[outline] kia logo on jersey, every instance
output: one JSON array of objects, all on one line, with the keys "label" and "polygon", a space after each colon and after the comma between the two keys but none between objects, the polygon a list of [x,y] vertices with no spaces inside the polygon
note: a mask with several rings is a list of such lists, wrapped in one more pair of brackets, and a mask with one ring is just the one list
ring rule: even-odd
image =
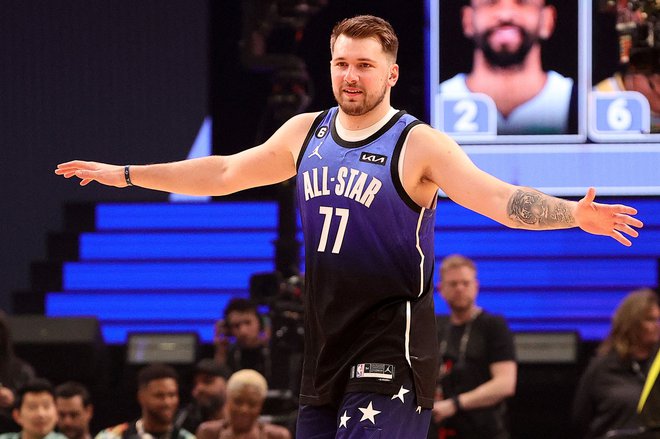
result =
[{"label": "kia logo on jersey", "polygon": [[360,161],[363,162],[375,164],[383,166],[385,166],[387,160],[387,156],[385,156],[373,153],[366,152],[362,152],[360,156]]}]

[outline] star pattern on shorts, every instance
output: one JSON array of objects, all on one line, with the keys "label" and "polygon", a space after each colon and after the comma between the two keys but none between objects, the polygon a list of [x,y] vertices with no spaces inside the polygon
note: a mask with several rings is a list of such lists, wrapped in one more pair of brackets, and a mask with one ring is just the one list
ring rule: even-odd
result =
[{"label": "star pattern on shorts", "polygon": [[397,394],[393,395],[391,399],[393,400],[398,398],[402,403],[406,402],[404,400],[404,396],[405,394],[410,392],[410,390],[406,389],[402,386],[401,387]]},{"label": "star pattern on shorts", "polygon": [[361,422],[368,419],[369,420],[375,425],[375,416],[381,413],[382,412],[374,409],[373,408],[372,403],[370,400],[368,407],[364,408],[359,407],[359,410],[363,413],[361,418],[360,421]]},{"label": "star pattern on shorts", "polygon": [[421,414],[421,410],[422,410],[421,406],[418,406],[416,410],[417,413],[420,414]]},{"label": "star pattern on shorts", "polygon": [[340,418],[340,423],[339,428],[347,428],[347,423],[350,418],[351,420],[351,417],[347,415],[347,411],[345,411],[343,415]]}]

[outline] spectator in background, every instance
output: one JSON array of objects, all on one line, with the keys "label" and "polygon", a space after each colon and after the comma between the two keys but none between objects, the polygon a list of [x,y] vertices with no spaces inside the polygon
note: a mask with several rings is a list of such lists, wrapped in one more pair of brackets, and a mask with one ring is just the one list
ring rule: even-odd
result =
[{"label": "spectator in background", "polygon": [[226,392],[227,380],[230,374],[226,366],[220,365],[211,358],[200,360],[196,365],[193,378],[192,399],[190,404],[180,412],[175,423],[176,426],[182,427],[189,431],[194,432],[202,422],[213,420],[218,420],[223,418],[223,410],[226,400]]},{"label": "spectator in background", "polygon": [[15,404],[12,414],[16,423],[20,425],[21,429],[19,432],[0,434],[0,439],[65,439],[67,438],[59,433],[54,432],[57,420],[57,412],[55,407],[54,392],[51,384],[46,380],[37,378],[30,381],[16,391]]},{"label": "spectator in background", "polygon": [[35,378],[35,372],[31,365],[15,356],[13,348],[13,343],[10,329],[5,314],[0,311],[0,431],[11,431],[18,428],[12,417],[12,408],[15,402],[15,393],[17,389],[23,386],[29,381]]},{"label": "spectator in background", "polygon": [[216,326],[215,349],[215,359],[217,363],[228,367],[231,372],[235,372],[241,369],[254,369],[261,373],[269,381],[272,376],[268,329],[258,311],[256,304],[249,300],[241,298],[234,298],[227,305],[224,311],[224,320],[219,321]]},{"label": "spectator in background", "polygon": [[179,395],[178,374],[172,367],[162,364],[151,364],[141,369],[138,374],[138,391],[137,396],[141,411],[141,415],[139,419],[102,430],[95,439],[117,439],[138,437],[143,438],[147,435],[154,439],[194,439],[194,435],[185,429],[177,429],[174,425],[174,418],[179,402]]},{"label": "spectator in background", "polygon": [[545,71],[542,64],[541,51],[541,42],[551,37],[555,27],[556,9],[542,0],[515,1],[511,0],[470,0],[462,10],[462,22],[464,35],[473,41],[475,46],[472,71],[468,73],[461,73],[441,83],[440,91],[444,94],[484,93],[492,98],[498,111],[497,134],[560,134],[568,132],[571,107],[577,104],[572,100],[573,80],[554,71]]},{"label": "spectator in background", "polygon": [[227,384],[227,398],[226,409],[227,419],[202,423],[196,433],[197,439],[227,439],[234,438],[257,439],[291,439],[291,434],[285,427],[258,421],[266,397],[268,388],[265,378],[255,370],[245,369],[232,374]]},{"label": "spectator in background", "polygon": [[438,379],[438,393],[433,409],[434,424],[430,430],[429,438],[484,439],[505,439],[510,437],[507,424],[505,399],[514,395],[517,379],[517,368],[513,336],[504,318],[487,312],[476,304],[479,286],[476,265],[471,259],[458,255],[452,255],[445,258],[440,265],[440,282],[437,289],[449,307],[450,316],[438,316],[438,335],[440,343],[440,369]]},{"label": "spectator in background", "polygon": [[660,343],[660,308],[657,294],[652,289],[641,289],[629,293],[618,306],[612,319],[611,328],[607,337],[598,348],[596,356],[591,360],[578,385],[573,406],[573,421],[575,428],[576,437],[587,439],[604,437],[607,431],[624,428],[634,428],[640,426],[636,410],[649,368]]},{"label": "spectator in background", "polygon": [[93,407],[90,394],[87,388],[78,382],[69,381],[59,385],[55,389],[55,401],[58,417],[57,427],[59,431],[69,439],[91,439],[90,428],[90,423],[93,416]]}]

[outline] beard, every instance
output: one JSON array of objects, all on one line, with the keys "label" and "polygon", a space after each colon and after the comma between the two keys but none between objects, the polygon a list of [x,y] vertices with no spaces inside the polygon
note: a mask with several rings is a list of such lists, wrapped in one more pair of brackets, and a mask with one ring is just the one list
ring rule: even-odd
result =
[{"label": "beard", "polygon": [[69,439],[82,439],[84,436],[85,431],[81,428],[75,427],[60,427],[60,432],[65,435]]},{"label": "beard", "polygon": [[523,28],[516,26],[521,36],[521,43],[517,49],[511,50],[507,48],[503,48],[496,50],[490,45],[489,40],[496,29],[492,28],[481,34],[475,35],[475,46],[482,51],[487,62],[493,66],[501,68],[508,68],[517,66],[522,64],[532,48],[540,39]]},{"label": "beard", "polygon": [[349,116],[360,116],[369,112],[379,105],[384,99],[387,89],[386,83],[379,92],[379,93],[375,95],[368,94],[363,90],[364,99],[360,102],[350,102],[342,93],[343,85],[339,89],[333,91],[335,99],[342,111]]},{"label": "beard", "polygon": [[474,300],[462,300],[458,301],[452,301],[448,303],[449,308],[456,314],[461,314],[466,312],[470,310],[474,304]]},{"label": "beard", "polygon": [[159,410],[146,408],[145,410],[148,414],[151,419],[164,426],[172,423],[174,419],[175,411],[171,412],[168,410]]},{"label": "beard", "polygon": [[210,419],[214,417],[220,409],[225,403],[225,398],[217,395],[213,395],[208,397],[203,400],[198,401],[198,405],[203,418],[204,419]]}]

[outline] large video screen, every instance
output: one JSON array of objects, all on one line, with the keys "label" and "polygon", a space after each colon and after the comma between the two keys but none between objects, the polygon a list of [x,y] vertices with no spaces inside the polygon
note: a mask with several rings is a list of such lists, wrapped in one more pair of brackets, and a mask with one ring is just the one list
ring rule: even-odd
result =
[{"label": "large video screen", "polygon": [[428,63],[431,123],[454,138],[481,168],[511,183],[533,186],[556,195],[582,195],[588,186],[595,186],[601,195],[659,195],[660,135],[660,4],[654,0],[593,0],[587,1],[529,0],[523,1],[481,0],[429,1]]}]

